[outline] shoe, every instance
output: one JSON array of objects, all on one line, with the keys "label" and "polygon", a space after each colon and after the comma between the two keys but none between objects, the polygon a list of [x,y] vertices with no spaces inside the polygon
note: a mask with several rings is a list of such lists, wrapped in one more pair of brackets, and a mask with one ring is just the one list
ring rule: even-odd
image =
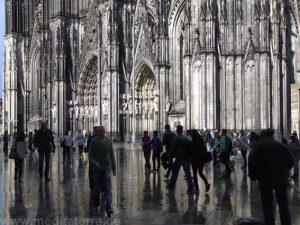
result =
[{"label": "shoe", "polygon": [[48,182],[50,181],[50,178],[45,178],[45,181]]},{"label": "shoe", "polygon": [[106,210],[107,215],[110,219],[111,215],[112,213],[113,215],[113,211],[111,207],[107,207]]},{"label": "shoe", "polygon": [[207,193],[210,189],[210,184],[209,183],[205,185],[205,190]]}]

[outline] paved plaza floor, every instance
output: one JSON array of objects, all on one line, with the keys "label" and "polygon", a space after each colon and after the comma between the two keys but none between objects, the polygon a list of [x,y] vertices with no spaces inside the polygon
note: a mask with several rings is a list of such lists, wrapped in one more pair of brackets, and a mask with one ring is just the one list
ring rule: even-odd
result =
[{"label": "paved plaza floor", "polygon": [[[40,225],[85,224],[142,225],[204,224],[209,225],[246,224],[261,224],[262,218],[262,210],[260,202],[259,191],[256,185],[250,182],[246,172],[240,169],[242,163],[240,157],[236,156],[236,166],[230,179],[222,179],[223,168],[213,168],[212,163],[206,165],[205,172],[211,185],[211,190],[206,194],[204,190],[204,184],[199,177],[200,191],[199,195],[186,195],[187,185],[181,170],[175,191],[171,192],[166,189],[166,181],[163,176],[165,172],[145,174],[144,169],[144,161],[141,147],[127,144],[115,144],[114,147],[117,164],[117,176],[113,178],[113,207],[114,213],[111,219],[106,218],[103,205],[97,212],[90,207],[90,195],[88,175],[88,163],[86,159],[82,161],[78,160],[78,150],[76,150],[74,163],[64,167],[62,163],[62,150],[58,148],[51,161],[51,181],[47,183],[39,181],[37,152],[28,156],[24,168],[24,178],[22,184],[15,183],[13,178],[14,174],[14,163],[11,159],[5,163],[1,152],[0,157],[1,162],[0,171],[0,225],[29,224]],[[289,192],[290,206],[293,224],[300,225],[300,195],[290,188]],[[252,220],[258,223],[246,223]],[[299,188],[299,182],[294,183]]]}]

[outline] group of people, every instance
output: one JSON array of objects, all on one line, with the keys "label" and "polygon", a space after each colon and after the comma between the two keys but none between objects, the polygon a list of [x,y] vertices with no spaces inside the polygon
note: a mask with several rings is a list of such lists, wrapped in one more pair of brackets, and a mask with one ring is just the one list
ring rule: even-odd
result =
[{"label": "group of people", "polygon": [[[183,168],[188,185],[187,193],[198,193],[199,191],[198,179],[197,178],[199,174],[205,184],[206,191],[209,191],[210,185],[206,177],[203,173],[203,169],[207,159],[206,154],[207,150],[203,139],[196,129],[188,131],[188,135],[183,135],[183,126],[177,126],[176,134],[171,131],[168,123],[165,127],[165,132],[161,141],[158,135],[158,131],[153,131],[153,137],[148,136],[148,132],[144,130],[144,135],[142,138],[142,145],[145,161],[145,172],[160,172],[161,157],[163,150],[163,146],[165,146],[165,153],[163,153],[166,167],[167,167],[167,172],[164,177],[168,178],[171,177],[167,187],[169,189],[174,189],[181,166]],[[150,160],[152,152],[152,171]],[[191,173],[191,166],[193,173],[193,179]]]},{"label": "group of people", "polygon": [[[142,146],[144,154],[146,172],[160,172],[161,164],[166,165],[167,172],[164,176],[169,180],[167,189],[174,190],[181,166],[184,171],[187,184],[187,194],[199,193],[198,174],[204,182],[206,192],[210,190],[210,185],[203,171],[205,164],[214,158],[214,161],[220,160],[226,168],[224,177],[229,178],[232,171],[230,160],[234,145],[238,145],[244,161],[241,169],[248,169],[248,175],[252,181],[258,182],[260,190],[265,223],[269,225],[275,224],[273,205],[273,193],[274,191],[279,208],[281,221],[283,225],[290,225],[291,221],[288,206],[287,190],[289,182],[290,170],[294,168],[292,178],[296,179],[299,175],[300,143],[296,132],[291,133],[290,140],[282,143],[275,140],[274,135],[274,130],[270,129],[262,130],[259,135],[252,131],[249,136],[241,129],[234,139],[225,128],[212,137],[209,131],[202,134],[196,130],[188,130],[184,136],[183,131],[183,126],[177,125],[176,134],[172,132],[168,123],[161,141],[158,131],[154,131],[152,139],[145,130],[142,140]],[[100,193],[104,194],[106,212],[109,217],[112,213],[112,186],[111,181],[112,175],[116,175],[117,168],[114,155],[112,142],[106,137],[104,126],[94,127],[94,133],[87,138],[79,131],[76,137],[81,160],[85,148],[87,149],[89,161],[89,173],[92,204],[96,210],[100,204]],[[37,149],[39,156],[39,170],[40,180],[49,181],[49,169],[51,153],[55,153],[56,148],[52,131],[47,128],[47,123],[42,123],[40,130],[36,131],[34,135],[30,135],[27,143],[24,132],[19,132],[13,143],[11,152],[14,152],[15,168],[15,180],[21,182],[23,163],[27,150],[32,148]],[[63,150],[63,163],[67,162],[66,156],[70,161],[70,149],[73,145],[71,133],[65,133],[61,143]],[[6,131],[3,137],[3,147],[4,155],[8,157],[8,144],[9,138]],[[208,143],[213,150],[211,154],[209,150]],[[152,165],[150,163],[152,154]]]},{"label": "group of people", "polygon": [[[100,206],[100,193],[102,192],[105,198],[107,215],[109,216],[113,213],[111,205],[112,203],[112,193],[111,174],[116,175],[116,164],[114,156],[112,142],[105,136],[105,127],[101,126],[96,128],[95,126],[93,135],[89,135],[87,138],[87,144],[85,143],[86,138],[80,130],[77,134],[76,138],[79,151],[80,160],[82,160],[84,149],[88,152],[89,164],[89,173],[92,202],[93,207],[96,209]],[[36,131],[34,135],[29,135],[27,143],[24,131],[18,132],[14,138],[10,152],[8,149],[9,139],[7,131],[4,133],[3,140],[3,149],[5,157],[9,157],[15,161],[15,181],[21,183],[22,179],[23,163],[27,153],[27,149],[33,152],[36,148],[39,155],[39,173],[41,183],[45,178],[45,182],[50,182],[50,165],[51,153],[55,153],[56,147],[53,132],[47,128],[47,123],[43,122],[40,129]],[[61,140],[61,147],[63,147],[63,164],[72,163],[71,151],[74,147],[72,132],[66,132]]]},{"label": "group of people", "polygon": [[[241,169],[248,171],[248,175],[251,180],[258,183],[260,191],[265,223],[267,225],[275,225],[275,220],[273,202],[273,192],[275,193],[277,202],[279,206],[281,224],[286,225],[291,225],[291,220],[288,205],[287,191],[290,184],[289,177],[296,179],[299,175],[299,169],[298,165],[300,158],[300,143],[296,132],[293,132],[289,141],[279,142],[275,140],[274,134],[274,130],[270,129],[263,130],[258,134],[252,131],[248,136],[244,130],[240,130],[236,135],[229,135],[226,129],[218,130],[213,136],[211,131],[206,131],[201,134],[196,130],[188,130],[184,136],[182,125],[177,126],[176,135],[170,131],[170,125],[165,125],[165,132],[161,141],[158,136],[158,132],[154,130],[152,139],[148,136],[148,132],[145,131],[142,139],[142,143],[145,161],[145,169],[148,173],[151,169],[151,165],[150,160],[152,151],[152,172],[160,171],[160,156],[162,153],[162,159],[167,158],[167,172],[164,177],[168,178],[172,176],[166,188],[173,190],[175,186],[179,171],[182,165],[188,186],[187,193],[199,193],[199,188],[197,178],[199,174],[205,184],[205,190],[209,192],[210,186],[203,172],[203,167],[207,161],[207,152],[211,146],[214,161],[214,165],[218,159],[224,164],[226,171],[223,177],[229,178],[232,171],[232,167],[230,157],[235,146],[239,148],[243,159],[243,164]],[[294,167],[294,174],[290,177],[290,170]],[[166,146],[163,154],[162,146]],[[191,174],[192,170],[193,176]]]}]

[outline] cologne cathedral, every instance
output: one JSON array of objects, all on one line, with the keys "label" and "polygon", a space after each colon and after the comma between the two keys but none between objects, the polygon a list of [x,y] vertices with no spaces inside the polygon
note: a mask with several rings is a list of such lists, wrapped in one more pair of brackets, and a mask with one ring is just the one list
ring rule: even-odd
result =
[{"label": "cologne cathedral", "polygon": [[135,135],[139,135],[145,130],[151,131],[156,130],[163,131],[164,123],[169,123],[173,129],[179,123],[186,129],[215,129],[220,128],[254,130],[270,127],[274,128],[277,134],[286,136],[293,130],[299,130],[300,118],[300,41],[299,36],[300,14],[300,0],[6,0],[6,26],[4,64],[4,98],[3,103],[4,129],[11,133],[19,129],[28,132],[38,128],[41,121],[48,121],[48,126],[57,134],[61,134],[67,130],[80,130],[91,131],[95,125],[104,125],[113,139],[121,139]]}]

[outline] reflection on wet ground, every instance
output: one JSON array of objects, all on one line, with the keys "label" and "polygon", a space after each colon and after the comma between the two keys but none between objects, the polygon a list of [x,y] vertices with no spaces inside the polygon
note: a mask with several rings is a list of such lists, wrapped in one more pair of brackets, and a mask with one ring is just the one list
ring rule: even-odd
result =
[{"label": "reflection on wet ground", "polygon": [[[222,168],[213,168],[212,164],[207,164],[205,171],[212,188],[207,194],[204,190],[204,184],[199,178],[200,190],[199,195],[186,195],[187,186],[182,172],[179,176],[175,192],[170,192],[165,188],[166,182],[163,169],[160,173],[145,173],[143,155],[140,146],[136,146],[124,144],[115,144],[115,152],[118,169],[117,176],[113,178],[113,208],[115,213],[111,219],[106,218],[103,205],[99,211],[94,211],[90,206],[90,194],[88,176],[88,164],[86,160],[78,161],[78,150],[76,150],[74,163],[63,168],[62,161],[62,151],[59,149],[52,159],[51,166],[51,179],[49,183],[39,182],[37,154],[28,155],[24,169],[24,182],[16,185],[13,179],[14,167],[13,161],[4,162],[2,153],[1,155],[0,180],[1,189],[0,194],[0,211],[1,225],[26,224],[21,221],[33,222],[29,224],[125,224],[159,225],[164,224],[168,225],[175,224],[198,224],[213,225],[236,224],[259,224],[262,219],[262,213],[258,189],[256,185],[250,182],[245,171],[240,169],[241,164],[240,157],[236,158],[236,166],[230,179],[226,180],[222,178]],[[300,196],[291,189],[289,195],[293,224],[300,224]],[[297,187],[300,183],[295,183]]]}]

